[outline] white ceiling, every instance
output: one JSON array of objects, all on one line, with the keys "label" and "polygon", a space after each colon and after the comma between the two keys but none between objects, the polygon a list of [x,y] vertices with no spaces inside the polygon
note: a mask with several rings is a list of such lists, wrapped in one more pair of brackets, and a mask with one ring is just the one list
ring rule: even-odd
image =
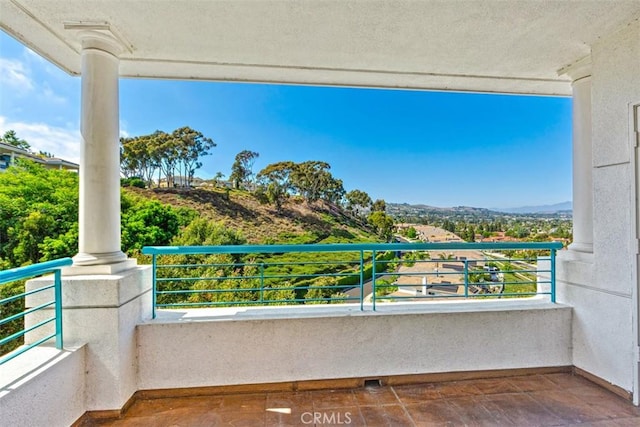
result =
[{"label": "white ceiling", "polygon": [[593,42],[640,18],[640,0],[582,1],[447,1],[391,0],[384,1],[328,0],[247,1],[199,0],[0,0],[0,27],[71,74],[80,72],[80,45],[75,32],[64,28],[65,21],[104,22],[129,46],[121,56],[120,75],[127,77],[169,78],[406,88],[562,95],[571,94],[567,76],[558,76],[559,69],[588,55]]}]

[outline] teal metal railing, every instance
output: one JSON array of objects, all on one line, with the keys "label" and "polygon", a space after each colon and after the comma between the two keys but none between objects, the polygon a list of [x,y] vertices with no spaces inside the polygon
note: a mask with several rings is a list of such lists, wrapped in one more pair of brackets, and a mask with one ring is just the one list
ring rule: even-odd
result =
[{"label": "teal metal railing", "polygon": [[194,246],[144,247],[141,253],[152,256],[153,276],[153,317],[157,308],[204,307],[250,305],[277,305],[335,303],[357,303],[363,311],[367,303],[374,311],[378,302],[409,301],[438,298],[506,298],[548,295],[555,303],[555,254],[563,245],[558,242],[514,243],[448,243],[376,243],[285,245]]},{"label": "teal metal railing", "polygon": [[[20,347],[0,358],[0,365],[29,350],[51,339],[55,339],[56,348],[61,349],[63,348],[61,277],[61,268],[72,264],[71,258],[64,258],[23,267],[0,271],[0,286],[4,286],[10,283],[48,274],[53,273],[54,277],[54,284],[30,291],[21,291],[0,300],[0,327],[5,327],[20,322],[23,326],[16,331],[0,335],[0,348],[21,339],[28,333],[53,322],[55,323],[55,331],[38,339],[34,342]],[[53,289],[53,299],[42,303],[34,307],[25,309],[23,304],[19,312],[2,317],[4,312],[17,310],[9,310],[10,304],[23,300],[28,296],[48,291]],[[24,327],[25,316],[45,309],[53,306],[53,316],[40,321],[28,327]]]}]

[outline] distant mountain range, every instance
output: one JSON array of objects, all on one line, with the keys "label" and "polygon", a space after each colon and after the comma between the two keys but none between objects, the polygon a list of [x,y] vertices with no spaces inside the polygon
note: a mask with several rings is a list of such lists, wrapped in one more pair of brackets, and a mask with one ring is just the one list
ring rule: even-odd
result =
[{"label": "distant mountain range", "polygon": [[527,206],[512,208],[480,208],[465,206],[447,207],[443,208],[423,204],[393,203],[387,203],[387,212],[391,215],[402,217],[420,216],[429,215],[438,217],[457,218],[462,219],[476,217],[487,217],[485,218],[499,217],[505,215],[524,215],[547,216],[552,215],[571,216],[572,202],[564,202],[551,205]]},{"label": "distant mountain range", "polygon": [[526,206],[513,208],[491,208],[490,210],[499,212],[510,213],[554,213],[570,211],[572,210],[572,202],[568,201],[564,202],[550,205]]}]

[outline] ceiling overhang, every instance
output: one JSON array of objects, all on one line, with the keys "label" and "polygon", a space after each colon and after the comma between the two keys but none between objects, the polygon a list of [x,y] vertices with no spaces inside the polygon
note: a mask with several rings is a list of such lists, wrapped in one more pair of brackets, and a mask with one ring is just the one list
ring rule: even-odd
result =
[{"label": "ceiling overhang", "polygon": [[640,17],[640,0],[586,1],[426,1],[404,0],[363,2],[354,0],[332,1],[247,1],[77,0],[59,1],[37,0],[0,0],[0,27],[32,49],[72,75],[79,75],[81,45],[77,34],[78,25],[98,25],[122,45],[120,73],[123,77],[277,83],[290,84],[373,87],[553,95],[571,95],[570,78],[558,71],[589,55],[591,45]]}]

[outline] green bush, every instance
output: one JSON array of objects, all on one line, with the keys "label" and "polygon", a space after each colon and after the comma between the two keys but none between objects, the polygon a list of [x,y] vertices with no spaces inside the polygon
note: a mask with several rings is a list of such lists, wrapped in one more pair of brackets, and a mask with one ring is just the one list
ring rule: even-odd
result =
[{"label": "green bush", "polygon": [[138,198],[123,193],[123,208],[121,221],[122,225],[122,246],[130,255],[134,255],[141,250],[143,246],[168,245],[180,231],[180,227],[185,225],[196,215],[191,211],[184,209],[177,209],[154,200]]},{"label": "green bush", "polygon": [[146,188],[146,184],[144,180],[142,178],[138,177],[133,177],[129,178],[122,178],[120,182],[122,187],[129,187]]}]

